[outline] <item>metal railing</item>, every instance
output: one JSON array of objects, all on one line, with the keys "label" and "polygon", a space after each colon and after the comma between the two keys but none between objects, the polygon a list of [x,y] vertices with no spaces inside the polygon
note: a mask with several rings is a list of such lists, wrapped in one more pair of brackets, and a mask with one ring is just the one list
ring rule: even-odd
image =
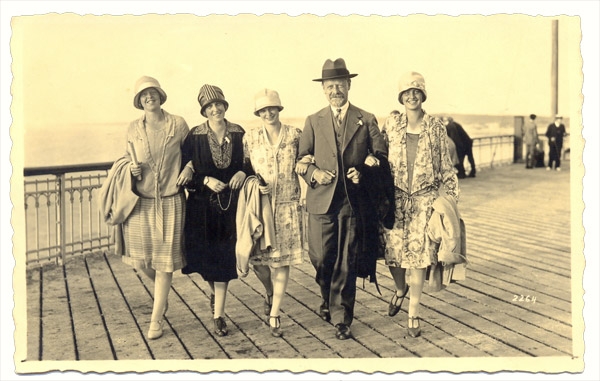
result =
[{"label": "metal railing", "polygon": [[[502,135],[500,136],[479,137],[473,139],[473,153],[475,164],[478,169],[485,168],[492,168],[496,166],[510,164],[514,161],[514,135]],[[467,160],[465,160],[465,170],[471,170]]]},{"label": "metal railing", "polygon": [[[104,223],[98,205],[98,192],[113,162],[95,164],[24,168],[25,181],[26,264],[30,267],[41,266],[48,263],[64,263],[66,257],[112,249],[113,243],[110,234],[110,227]],[[513,135],[477,138],[474,139],[473,151],[476,164],[480,169],[513,163]],[[464,161],[468,170],[468,160]]]},{"label": "metal railing", "polygon": [[24,168],[24,198],[26,238],[26,263],[27,267],[40,266],[49,263],[62,263],[69,256],[94,252],[110,248],[110,230],[103,220],[98,205],[98,192],[112,164],[112,162],[84,165]]}]

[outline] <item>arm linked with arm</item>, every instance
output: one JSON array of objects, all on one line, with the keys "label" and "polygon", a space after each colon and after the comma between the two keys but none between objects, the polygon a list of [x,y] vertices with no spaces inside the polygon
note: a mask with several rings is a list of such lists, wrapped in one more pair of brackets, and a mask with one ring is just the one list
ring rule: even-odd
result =
[{"label": "arm linked with arm", "polygon": [[308,165],[304,174],[299,174],[309,186],[313,186],[313,173],[317,168],[314,162],[314,130],[309,118],[307,118],[300,138],[297,159],[297,163],[304,160],[313,162]]}]

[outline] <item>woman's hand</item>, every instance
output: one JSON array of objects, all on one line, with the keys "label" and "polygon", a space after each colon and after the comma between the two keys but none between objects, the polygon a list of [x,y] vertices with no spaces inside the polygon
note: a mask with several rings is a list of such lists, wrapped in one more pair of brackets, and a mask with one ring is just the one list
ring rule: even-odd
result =
[{"label": "woman's hand", "polygon": [[218,193],[222,192],[223,191],[228,188],[229,185],[217,179],[212,177],[206,176],[206,182],[205,186],[212,190],[213,192]]},{"label": "woman's hand", "polygon": [[271,189],[270,185],[266,184],[268,185],[259,185],[259,190],[261,194],[267,194],[271,193]]},{"label": "woman's hand", "polygon": [[299,161],[296,165],[295,170],[296,173],[301,176],[305,175],[307,171],[310,164]]},{"label": "woman's hand", "polygon": [[242,171],[238,171],[231,179],[229,182],[229,185],[232,190],[236,190],[240,189],[244,182],[246,177],[246,174]]},{"label": "woman's hand", "polygon": [[295,168],[295,172],[299,175],[303,176],[307,171],[310,164],[314,164],[315,163],[314,156],[312,155],[307,155],[302,158],[302,159],[298,161]]},{"label": "woman's hand", "polygon": [[193,176],[193,172],[192,169],[186,166],[181,172],[179,176],[178,175],[177,184],[179,186],[183,186],[190,182],[191,181]]},{"label": "woman's hand", "polygon": [[130,170],[131,174],[135,177],[140,177],[142,173],[141,163],[138,163],[136,166],[133,162],[131,163],[130,164]]}]

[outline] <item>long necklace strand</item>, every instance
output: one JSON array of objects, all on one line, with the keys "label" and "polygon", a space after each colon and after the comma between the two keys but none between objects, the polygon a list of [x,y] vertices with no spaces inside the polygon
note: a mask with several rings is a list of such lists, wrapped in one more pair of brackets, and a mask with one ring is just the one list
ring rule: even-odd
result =
[{"label": "long necklace strand", "polygon": [[220,207],[222,211],[227,211],[229,208],[231,204],[232,197],[233,191],[230,191],[229,194],[229,199],[226,207],[224,209],[223,207],[220,198],[220,193],[217,193],[217,197],[219,206]]}]

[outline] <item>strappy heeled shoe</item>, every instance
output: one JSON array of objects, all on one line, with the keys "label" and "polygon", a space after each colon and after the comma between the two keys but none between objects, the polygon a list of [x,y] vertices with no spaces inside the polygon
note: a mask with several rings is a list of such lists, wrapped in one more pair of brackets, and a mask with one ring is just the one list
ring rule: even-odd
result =
[{"label": "strappy heeled shoe", "polygon": [[421,332],[420,322],[419,317],[410,317],[409,315],[408,319],[407,330],[409,335],[414,338],[420,336]]},{"label": "strappy heeled shoe", "polygon": [[152,340],[160,338],[163,334],[163,327],[164,321],[162,320],[158,320],[160,321],[151,321],[150,324],[149,330],[147,335],[148,339]]},{"label": "strappy heeled shoe", "polygon": [[[395,316],[400,310],[403,302],[409,290],[409,285],[407,284],[404,292],[402,296],[398,296],[396,291],[394,293],[389,303],[388,310],[388,315],[391,316]],[[398,301],[400,301],[400,304],[398,305]]]},{"label": "strappy heeled shoe", "polygon": [[270,295],[266,294],[263,308],[264,310],[264,314],[268,316],[270,315],[272,304],[272,299],[273,295]]},{"label": "strappy heeled shoe", "polygon": [[[283,333],[281,329],[280,316],[269,316],[269,325],[270,331],[272,336],[277,337],[281,337]],[[271,319],[275,319],[275,326],[271,326]]]},{"label": "strappy heeled shoe", "polygon": [[221,337],[224,336],[228,335],[228,331],[226,323],[223,317],[219,317],[214,319],[214,333]]}]

